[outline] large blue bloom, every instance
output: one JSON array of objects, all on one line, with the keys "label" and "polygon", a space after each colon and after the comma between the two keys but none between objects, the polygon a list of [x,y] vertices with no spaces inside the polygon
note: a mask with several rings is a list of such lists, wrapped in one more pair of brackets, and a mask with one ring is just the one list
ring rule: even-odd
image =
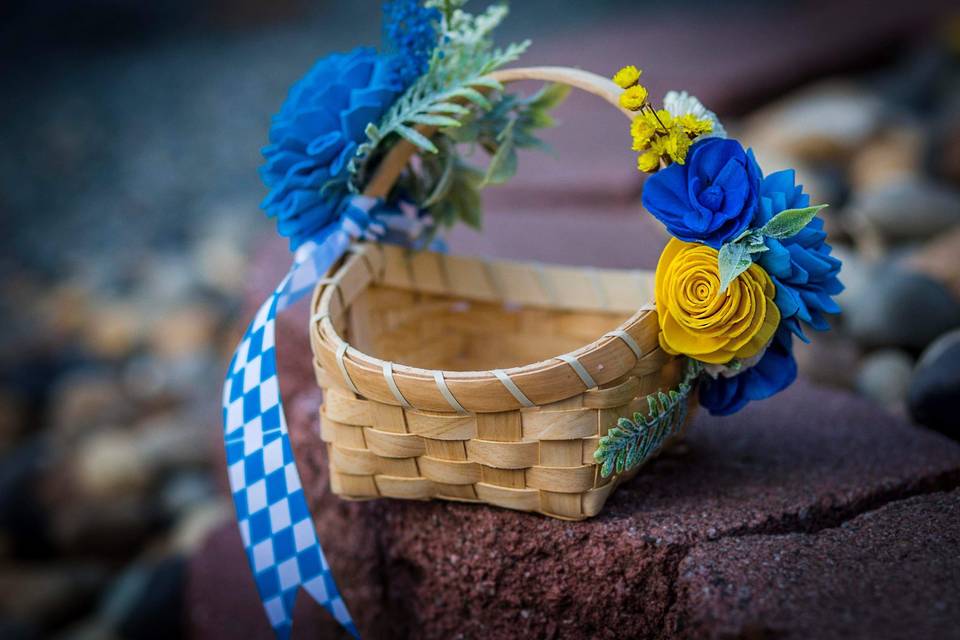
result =
[{"label": "large blue bloom", "polygon": [[664,224],[671,234],[682,240],[704,243],[718,250],[723,243],[732,240],[750,226],[754,219],[762,175],[751,151],[745,151],[735,139],[707,138],[694,143],[683,165],[674,163],[650,177],[645,184],[642,200],[644,207]]},{"label": "large blue bloom", "polygon": [[[826,234],[823,230],[823,219],[816,218],[796,235],[782,240],[767,238],[768,251],[758,254],[757,261],[771,277],[777,289],[775,301],[781,313],[783,325],[803,340],[808,341],[800,326],[801,321],[820,331],[829,329],[829,324],[823,314],[839,313],[840,309],[831,296],[840,293],[843,287],[838,278],[842,262],[830,255],[831,247],[825,242]],[[802,187],[795,185],[795,173],[792,169],[770,174],[762,181],[760,189],[760,205],[755,226],[761,226],[777,213],[790,208],[809,207],[809,195],[802,193]]]},{"label": "large blue bloom", "polygon": [[730,378],[703,376],[699,389],[699,402],[713,415],[723,416],[735,413],[751,401],[765,399],[783,390],[793,382],[797,375],[797,366],[792,353],[792,333],[781,325],[764,355],[756,365]]},{"label": "large blue bloom", "polygon": [[333,54],[318,61],[305,77],[293,85],[286,100],[272,122],[269,135],[270,144],[262,150],[266,162],[260,169],[262,180],[271,190],[261,206],[270,217],[276,217],[279,234],[290,238],[291,249],[295,249],[335,221],[346,192],[340,189],[321,190],[329,181],[346,179],[348,163],[365,137],[365,127],[372,122],[378,122],[403,89],[393,58],[380,56],[372,49],[358,48],[347,54]]}]

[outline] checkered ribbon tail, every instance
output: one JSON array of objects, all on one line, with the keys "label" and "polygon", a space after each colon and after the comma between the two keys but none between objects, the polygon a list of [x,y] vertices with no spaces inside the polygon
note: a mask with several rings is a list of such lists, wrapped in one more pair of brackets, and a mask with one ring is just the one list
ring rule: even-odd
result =
[{"label": "checkered ribbon tail", "polygon": [[358,637],[352,618],[336,586],[316,533],[293,455],[280,395],[276,364],[275,321],[279,299],[286,281],[259,309],[231,362],[224,390],[225,444],[229,478],[242,539],[260,596],[268,618],[278,638],[290,637],[295,599],[301,587],[330,612],[354,637]]},{"label": "checkered ribbon tail", "polygon": [[360,196],[353,198],[336,223],[296,252],[291,270],[257,312],[238,347],[229,366],[223,391],[223,420],[228,474],[241,536],[266,615],[278,639],[288,639],[292,630],[294,601],[301,587],[330,613],[353,637],[359,637],[351,616],[337,588],[316,533],[293,454],[279,388],[275,342],[275,316],[305,296],[347,250],[355,238],[376,239],[414,246],[431,221],[405,203],[397,210],[384,210],[382,202]]}]

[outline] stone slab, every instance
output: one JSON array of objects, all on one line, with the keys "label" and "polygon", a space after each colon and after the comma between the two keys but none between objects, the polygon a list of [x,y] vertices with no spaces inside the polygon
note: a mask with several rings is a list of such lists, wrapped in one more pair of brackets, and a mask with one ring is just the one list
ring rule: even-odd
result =
[{"label": "stone slab", "polygon": [[[734,417],[721,419],[697,415],[684,450],[661,458],[611,498],[602,516],[587,522],[570,523],[483,506],[393,501],[349,503],[330,495],[315,411],[321,397],[313,382],[305,334],[306,313],[303,307],[279,319],[278,336],[279,359],[293,442],[317,521],[319,535],[348,602],[366,637],[615,637],[625,635],[639,637],[687,637],[690,627],[706,635],[765,624],[803,635],[800,619],[830,616],[835,611],[816,598],[793,601],[792,618],[776,609],[759,609],[751,616],[712,619],[703,613],[679,567],[689,555],[702,566],[723,562],[724,547],[709,544],[733,539],[747,555],[752,542],[802,535],[814,540],[857,516],[917,495],[920,503],[931,494],[956,488],[960,482],[960,446],[939,435],[913,426],[847,393],[818,388],[802,380],[775,400],[756,404]],[[268,637],[234,526],[229,524],[208,541],[191,569],[189,624],[195,637]],[[904,548],[924,559],[907,572],[884,550],[882,541],[897,533],[878,531],[872,538],[832,543],[833,562],[852,567],[864,553],[877,557],[871,576],[878,589],[894,590],[906,583],[899,611],[908,624],[923,625],[932,589],[960,591],[960,573],[946,583],[921,570],[948,559],[949,546],[922,544],[922,538],[903,540]],[[294,638],[333,634],[325,612],[301,596]],[[250,305],[271,286],[283,249],[269,244],[255,264]],[[864,599],[851,605],[871,626],[882,631],[883,602]],[[717,565],[730,582],[751,580],[749,560]],[[722,593],[710,601],[717,611],[727,610]],[[823,574],[820,585],[832,585],[830,574]]]},{"label": "stone slab", "polygon": [[834,638],[956,638],[960,613],[960,526],[960,494],[957,490],[914,497],[889,504],[834,527],[813,533],[735,537],[699,544],[690,550],[678,567],[677,600],[665,625],[668,634],[687,637]]}]

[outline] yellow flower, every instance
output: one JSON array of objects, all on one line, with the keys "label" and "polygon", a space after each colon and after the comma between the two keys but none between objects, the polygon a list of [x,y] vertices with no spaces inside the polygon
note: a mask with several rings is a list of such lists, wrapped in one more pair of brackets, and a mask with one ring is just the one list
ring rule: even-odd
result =
[{"label": "yellow flower", "polygon": [[691,144],[691,140],[685,131],[680,127],[673,127],[668,135],[664,144],[664,148],[666,152],[676,164],[684,165],[687,152]]},{"label": "yellow flower", "polygon": [[660,168],[660,159],[666,154],[665,145],[665,138],[661,135],[654,135],[650,140],[647,151],[638,158],[638,170],[650,173],[654,172]]},{"label": "yellow flower", "polygon": [[620,69],[613,77],[613,82],[623,89],[626,89],[631,87],[637,83],[642,73],[643,72],[631,64]]},{"label": "yellow flower", "polygon": [[657,265],[655,280],[655,294],[660,330],[659,339],[661,348],[672,355],[683,354],[708,364],[726,364],[735,358],[746,359],[757,355],[771,340],[780,322],[780,313],[774,301],[775,288],[768,274],[757,264],[752,265],[732,282],[725,293],[721,293],[717,251],[705,245],[689,243],[673,238],[664,250]]},{"label": "yellow flower", "polygon": [[638,157],[638,169],[643,172],[647,173],[651,173],[657,170],[660,165],[660,154],[652,150],[644,153]]},{"label": "yellow flower", "polygon": [[693,137],[696,137],[713,131],[713,122],[708,119],[699,119],[691,114],[686,114],[677,119],[684,131]]},{"label": "yellow flower", "polygon": [[635,85],[625,90],[620,96],[619,100],[622,107],[632,111],[639,111],[644,105],[646,101],[648,93],[646,88],[641,85]]},{"label": "yellow flower", "polygon": [[631,126],[631,134],[633,141],[632,149],[635,151],[641,151],[648,147],[652,138],[655,133],[655,129],[643,116],[639,116],[633,119]]},{"label": "yellow flower", "polygon": [[650,124],[661,131],[665,128],[668,130],[673,126],[673,118],[672,114],[664,109],[658,109],[655,114],[651,111],[645,112],[644,114]]}]

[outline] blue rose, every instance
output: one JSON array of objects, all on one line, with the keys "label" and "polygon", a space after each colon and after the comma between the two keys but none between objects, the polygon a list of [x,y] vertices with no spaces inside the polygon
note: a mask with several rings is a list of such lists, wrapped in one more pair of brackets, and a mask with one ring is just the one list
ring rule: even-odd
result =
[{"label": "blue rose", "polygon": [[735,238],[751,225],[755,217],[762,174],[751,151],[747,151],[735,140],[716,138],[706,138],[695,143],[690,149],[685,164],[674,163],[650,177],[645,185],[642,200],[644,207],[665,225],[670,233],[681,240],[704,243],[716,249]]},{"label": "blue rose", "polygon": [[713,415],[722,416],[734,414],[751,401],[766,399],[788,387],[797,377],[797,365],[792,353],[792,333],[781,325],[763,356],[756,365],[732,377],[726,378],[721,376],[715,379],[704,375],[699,388],[699,402]]},{"label": "blue rose", "polygon": [[[831,296],[838,294],[844,289],[838,278],[841,261],[831,255],[831,246],[825,242],[826,234],[823,230],[823,219],[815,218],[796,235],[782,240],[767,238],[766,243],[769,250],[758,255],[757,261],[771,277],[777,289],[775,301],[781,313],[783,325],[804,341],[808,341],[802,330],[801,321],[819,331],[830,329],[824,314],[840,313],[840,308]],[[781,210],[808,207],[810,199],[795,182],[795,171],[785,170],[767,176],[761,183],[757,226],[762,225]]]},{"label": "blue rose", "polygon": [[365,137],[365,127],[372,122],[378,122],[403,90],[394,58],[377,55],[373,49],[359,48],[347,54],[333,54],[318,61],[305,77],[293,85],[278,114],[273,119],[269,135],[270,144],[262,150],[266,162],[260,169],[261,179],[271,191],[261,205],[269,217],[276,218],[279,235],[290,238],[291,249],[295,249],[335,221],[347,192],[342,189],[322,189],[328,182],[346,180],[348,163]]}]

